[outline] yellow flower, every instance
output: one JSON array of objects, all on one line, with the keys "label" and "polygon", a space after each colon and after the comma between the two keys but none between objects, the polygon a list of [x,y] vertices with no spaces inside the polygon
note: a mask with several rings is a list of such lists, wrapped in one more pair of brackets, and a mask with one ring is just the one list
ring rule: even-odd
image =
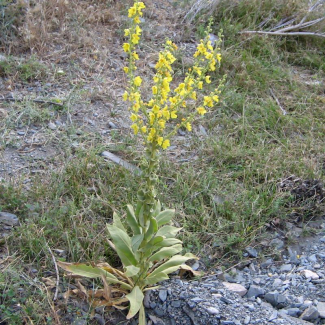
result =
[{"label": "yellow flower", "polygon": [[128,73],[129,72],[129,68],[128,67],[124,67],[123,69],[125,73]]},{"label": "yellow flower", "polygon": [[136,8],[135,7],[131,7],[130,9],[129,7],[128,13],[128,17],[131,18],[136,14]]},{"label": "yellow flower", "polygon": [[197,108],[197,112],[201,115],[203,115],[207,112],[203,106],[201,106]]},{"label": "yellow flower", "polygon": [[141,35],[142,30],[137,24],[136,29],[136,33],[137,35]]},{"label": "yellow flower", "polygon": [[165,120],[160,119],[158,122],[158,123],[162,130],[163,129],[165,128],[165,124],[166,124]]},{"label": "yellow flower", "polygon": [[158,105],[154,105],[152,109],[152,111],[156,114],[159,112],[160,108]]},{"label": "yellow flower", "polygon": [[124,35],[125,37],[129,36],[130,32],[130,29],[125,29],[124,31]]},{"label": "yellow flower", "polygon": [[128,100],[128,93],[126,90],[123,95],[123,100],[126,101]]},{"label": "yellow flower", "polygon": [[147,127],[146,126],[143,126],[141,127],[141,131],[144,135],[147,131]]},{"label": "yellow flower", "polygon": [[132,55],[135,60],[139,60],[139,58],[138,54],[134,51],[132,54]]},{"label": "yellow flower", "polygon": [[152,90],[153,95],[156,95],[158,91],[158,90],[157,86],[154,86],[153,85]]},{"label": "yellow flower", "polygon": [[187,122],[186,124],[186,128],[188,131],[192,131],[192,127],[190,123],[191,122]]},{"label": "yellow flower", "polygon": [[142,2],[138,2],[138,8],[141,12],[141,10],[146,8],[145,4]]},{"label": "yellow flower", "polygon": [[167,139],[163,141],[162,147],[163,149],[167,149],[170,145],[170,141]]},{"label": "yellow flower", "polygon": [[141,85],[142,81],[141,77],[139,76],[138,76],[134,78],[134,84],[139,87]]},{"label": "yellow flower", "polygon": [[139,39],[140,39],[139,35],[135,34],[132,34],[131,41],[133,44],[138,44],[139,43]]},{"label": "yellow flower", "polygon": [[124,42],[123,47],[124,52],[128,53],[130,50],[130,44],[129,43],[125,43]]},{"label": "yellow flower", "polygon": [[198,89],[203,89],[203,83],[201,80],[198,84]]},{"label": "yellow flower", "polygon": [[139,17],[138,16],[134,18],[134,22],[135,24],[139,24],[141,21]]},{"label": "yellow flower", "polygon": [[161,146],[163,142],[163,137],[158,137],[157,141],[158,145],[160,145]]},{"label": "yellow flower", "polygon": [[140,105],[139,103],[135,103],[132,108],[133,108],[133,111],[137,113],[139,111]]},{"label": "yellow flower", "polygon": [[219,63],[221,61],[222,57],[220,53],[217,53],[216,58],[218,61]]},{"label": "yellow flower", "polygon": [[176,115],[177,112],[176,111],[172,111],[170,114],[171,118],[176,119],[177,117],[177,113]]},{"label": "yellow flower", "polygon": [[136,116],[133,112],[130,117],[133,122],[134,122],[138,119],[137,114]]},{"label": "yellow flower", "polygon": [[190,97],[194,100],[197,100],[197,95],[195,91],[193,92],[192,93]]},{"label": "yellow flower", "polygon": [[212,97],[214,101],[218,103],[219,101],[219,96],[217,95],[215,95]]},{"label": "yellow flower", "polygon": [[139,128],[137,124],[132,124],[131,127],[133,129],[135,136],[138,132],[139,130]]},{"label": "yellow flower", "polygon": [[213,99],[211,97],[207,96],[205,96],[204,99],[204,105],[209,107],[213,107]]},{"label": "yellow flower", "polygon": [[206,83],[210,84],[211,83],[210,76],[206,76],[205,79]]}]

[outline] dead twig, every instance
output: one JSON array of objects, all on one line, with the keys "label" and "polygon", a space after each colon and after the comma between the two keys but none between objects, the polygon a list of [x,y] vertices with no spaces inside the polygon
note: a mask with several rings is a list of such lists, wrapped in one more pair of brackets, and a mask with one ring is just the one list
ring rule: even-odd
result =
[{"label": "dead twig", "polygon": [[44,100],[38,99],[25,99],[7,98],[0,98],[0,101],[6,101],[19,102],[23,102],[31,100],[32,102],[44,104],[50,104],[62,107],[64,106],[64,104],[51,101]]},{"label": "dead twig", "polygon": [[309,32],[287,32],[289,33],[283,32],[274,32],[256,31],[243,31],[238,33],[243,34],[266,34],[270,35],[289,36],[313,36],[324,37],[325,39],[325,33]]},{"label": "dead twig", "polygon": [[269,90],[271,95],[276,102],[277,104],[281,110],[283,114],[283,115],[287,115],[287,112],[286,111],[282,106],[279,100],[275,95],[272,89],[270,88]]},{"label": "dead twig", "polygon": [[58,268],[55,257],[52,251],[48,245],[46,242],[46,244],[47,248],[50,253],[52,257],[53,262],[55,267],[56,275],[56,286],[55,293],[53,299],[53,301],[56,301],[57,300],[59,284],[59,273]]}]

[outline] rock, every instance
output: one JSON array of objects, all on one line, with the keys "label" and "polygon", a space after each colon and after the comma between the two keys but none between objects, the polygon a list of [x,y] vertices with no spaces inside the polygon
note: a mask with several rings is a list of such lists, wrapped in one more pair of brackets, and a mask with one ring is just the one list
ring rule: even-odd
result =
[{"label": "rock", "polygon": [[318,302],[317,307],[317,309],[319,313],[319,317],[324,319],[325,317],[325,302]]},{"label": "rock", "polygon": [[159,290],[159,297],[162,302],[165,302],[167,298],[167,290],[163,289],[161,290]]},{"label": "rock", "polygon": [[242,297],[247,293],[247,289],[243,286],[239,284],[226,282],[223,282],[223,284],[228,290],[236,293]]},{"label": "rock", "polygon": [[298,318],[300,316],[301,312],[299,308],[291,308],[287,309],[287,311],[288,315],[294,317]]},{"label": "rock", "polygon": [[249,288],[249,289],[246,296],[249,298],[255,297],[254,298],[261,296],[263,296],[265,294],[265,290],[261,288],[260,287],[255,285],[251,285]]},{"label": "rock", "polygon": [[284,242],[281,240],[277,238],[273,239],[270,243],[270,245],[277,249],[277,250],[281,250],[284,246]]},{"label": "rock", "polygon": [[214,307],[207,307],[206,310],[209,314],[214,315],[220,314],[219,313],[219,309],[218,309]]},{"label": "rock", "polygon": [[247,247],[245,250],[248,254],[249,256],[253,258],[257,258],[258,254],[257,250],[251,247]]},{"label": "rock", "polygon": [[300,318],[307,321],[311,321],[316,320],[319,316],[320,315],[316,307],[312,306],[308,307],[303,313]]},{"label": "rock", "polygon": [[265,294],[265,300],[271,304],[273,306],[277,308],[283,308],[287,303],[287,299],[284,295],[280,294],[276,291]]},{"label": "rock", "polygon": [[280,272],[290,272],[292,269],[292,265],[290,264],[285,264],[280,267]]},{"label": "rock", "polygon": [[301,273],[306,279],[310,279],[315,280],[319,279],[319,278],[318,274],[312,271],[308,270],[302,270]]},{"label": "rock", "polygon": [[48,128],[52,130],[55,130],[57,127],[55,123],[51,122],[48,123]]},{"label": "rock", "polygon": [[19,224],[19,220],[17,216],[14,214],[6,212],[0,212],[0,223],[10,226],[15,226]]}]

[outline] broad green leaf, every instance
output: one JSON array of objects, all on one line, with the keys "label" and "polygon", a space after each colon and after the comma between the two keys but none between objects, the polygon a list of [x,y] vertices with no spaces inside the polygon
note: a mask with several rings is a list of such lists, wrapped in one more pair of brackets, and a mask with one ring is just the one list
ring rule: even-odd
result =
[{"label": "broad green leaf", "polygon": [[150,257],[149,260],[149,261],[153,262],[156,261],[160,261],[166,258],[174,255],[178,253],[182,250],[182,245],[180,244],[176,244],[176,245],[169,247],[165,247],[161,249]]},{"label": "broad green leaf", "polygon": [[120,218],[116,212],[114,210],[113,215],[113,225],[119,228],[125,232],[126,232],[126,230],[122,223]]},{"label": "broad green leaf", "polygon": [[147,243],[148,247],[151,247],[157,245],[157,244],[162,242],[165,238],[162,236],[157,236],[153,238],[152,238],[148,244]]},{"label": "broad green leaf", "polygon": [[182,241],[178,239],[174,238],[168,238],[164,239],[162,242],[155,244],[158,246],[163,247],[167,247],[178,244],[182,244]]},{"label": "broad green leaf", "polygon": [[157,200],[154,211],[152,215],[154,217],[156,217],[161,211],[161,204],[159,200]]},{"label": "broad green leaf", "polygon": [[161,265],[157,268],[151,273],[152,276],[161,272],[166,272],[164,271],[172,267],[181,265],[182,264],[188,260],[194,258],[191,256],[186,256],[187,254],[184,256],[180,255],[176,255],[170,258],[168,261]]},{"label": "broad green leaf", "polygon": [[168,275],[164,272],[160,272],[152,276],[153,275],[149,275],[145,280],[145,284],[148,285],[152,285],[157,283],[161,281],[167,280],[169,279]]},{"label": "broad green leaf", "polygon": [[[157,225],[157,223],[156,223],[154,218],[151,218],[149,221],[149,226],[145,234],[145,237],[146,241],[150,241],[154,233],[154,229]],[[152,221],[153,220],[155,221]]]},{"label": "broad green leaf", "polygon": [[100,278],[103,276],[105,277],[107,282],[114,284],[121,284],[124,288],[131,289],[132,289],[132,287],[126,283],[123,282],[119,280],[112,274],[98,267],[93,267],[85,264],[79,263],[69,263],[58,261],[57,264],[62,268],[67,271],[72,273],[75,275],[77,275],[89,278]]},{"label": "broad green leaf", "polygon": [[175,210],[173,209],[167,209],[159,213],[156,217],[157,222],[159,227],[163,225],[168,223],[173,218],[175,214]]},{"label": "broad green leaf", "polygon": [[146,323],[145,310],[143,304],[140,308],[139,313],[139,317],[138,319],[139,325],[146,325]]},{"label": "broad green leaf", "polygon": [[126,297],[130,302],[130,307],[129,312],[126,318],[129,319],[130,319],[135,316],[140,309],[143,304],[143,303],[144,296],[141,290],[138,286],[135,286],[130,294],[126,295]]},{"label": "broad green leaf", "polygon": [[132,230],[135,235],[140,234],[141,234],[141,228],[140,228],[135,215],[134,210],[132,205],[127,205],[127,220],[128,224]]},{"label": "broad green leaf", "polygon": [[139,223],[142,226],[140,227],[145,227],[144,213],[144,209],[143,205],[142,205],[137,216],[137,219]]},{"label": "broad green leaf", "polygon": [[124,273],[125,275],[126,276],[131,278],[132,277],[138,274],[140,270],[140,268],[132,265],[130,265],[126,267],[126,272]]},{"label": "broad green leaf", "polygon": [[137,265],[138,263],[137,259],[131,248],[131,240],[127,233],[115,226],[109,225],[107,225],[107,228],[114,244],[115,246],[116,251],[122,262],[124,266],[133,265]]},{"label": "broad green leaf", "polygon": [[176,236],[177,232],[178,232],[183,228],[175,228],[177,227],[167,225],[159,229],[157,233],[157,236],[165,236],[167,238],[172,238]]},{"label": "broad green leaf", "polygon": [[134,235],[131,239],[131,244],[133,252],[136,252],[141,244],[143,240],[144,236],[143,234],[137,234],[139,235]]},{"label": "broad green leaf", "polygon": [[164,270],[164,273],[169,274],[174,272],[178,270],[179,268],[180,270],[181,265],[184,265],[182,264],[181,264],[179,265],[178,265],[168,268]]}]

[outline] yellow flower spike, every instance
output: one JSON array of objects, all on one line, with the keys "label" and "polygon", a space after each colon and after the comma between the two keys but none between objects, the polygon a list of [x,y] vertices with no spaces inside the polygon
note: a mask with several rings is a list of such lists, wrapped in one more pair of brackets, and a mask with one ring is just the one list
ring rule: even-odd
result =
[{"label": "yellow flower spike", "polygon": [[177,117],[177,113],[176,115],[177,111],[172,111],[170,114],[170,115],[172,119],[176,119]]},{"label": "yellow flower spike", "polygon": [[201,106],[197,108],[197,112],[201,115],[203,116],[203,115],[207,112],[203,106]]},{"label": "yellow flower spike", "polygon": [[158,90],[157,86],[154,86],[153,85],[152,90],[153,95],[156,95],[158,91]]},{"label": "yellow flower spike", "polygon": [[205,79],[206,83],[210,84],[211,83],[210,76],[206,76]]},{"label": "yellow flower spike", "polygon": [[191,122],[187,122],[186,124],[186,128],[188,131],[192,131],[192,127],[190,123]]},{"label": "yellow flower spike", "polygon": [[129,72],[129,68],[128,67],[124,67],[123,69],[125,73],[128,73]]},{"label": "yellow flower spike", "polygon": [[138,118],[138,116],[133,113],[132,113],[130,117],[133,122],[135,122]]},{"label": "yellow flower spike", "polygon": [[163,149],[167,149],[170,145],[170,143],[169,139],[167,139],[163,141],[162,147]]},{"label": "yellow flower spike", "polygon": [[141,86],[142,80],[140,76],[138,76],[134,78],[134,83],[137,87]]},{"label": "yellow flower spike", "polygon": [[124,42],[123,47],[124,52],[128,53],[130,50],[130,44],[129,43],[125,43]]},{"label": "yellow flower spike", "polygon": [[132,130],[133,129],[135,135],[137,135],[137,134],[139,130],[139,128],[137,124],[132,124],[134,125],[131,125]]}]

